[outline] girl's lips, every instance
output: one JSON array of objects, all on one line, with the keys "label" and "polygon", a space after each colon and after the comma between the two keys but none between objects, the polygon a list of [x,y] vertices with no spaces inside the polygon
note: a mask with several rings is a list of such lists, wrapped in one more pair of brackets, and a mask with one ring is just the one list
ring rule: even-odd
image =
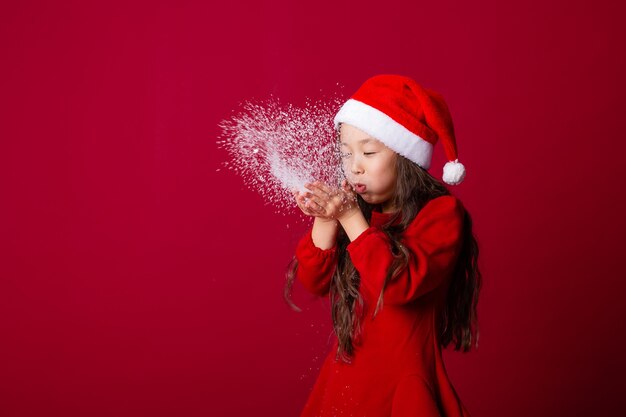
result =
[{"label": "girl's lips", "polygon": [[356,192],[358,193],[362,193],[366,191],[366,186],[362,184],[355,184],[354,187]]}]

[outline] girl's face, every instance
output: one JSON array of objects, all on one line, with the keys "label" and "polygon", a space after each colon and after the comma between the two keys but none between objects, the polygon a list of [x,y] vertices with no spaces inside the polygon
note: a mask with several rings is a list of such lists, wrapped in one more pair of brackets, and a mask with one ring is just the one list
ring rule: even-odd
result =
[{"label": "girl's face", "polygon": [[375,139],[356,127],[342,123],[339,130],[340,146],[343,170],[348,180],[352,185],[357,193],[369,204],[383,204],[383,212],[389,212],[395,209],[391,204],[391,199],[394,194],[397,177],[396,162],[397,154],[381,142]]}]

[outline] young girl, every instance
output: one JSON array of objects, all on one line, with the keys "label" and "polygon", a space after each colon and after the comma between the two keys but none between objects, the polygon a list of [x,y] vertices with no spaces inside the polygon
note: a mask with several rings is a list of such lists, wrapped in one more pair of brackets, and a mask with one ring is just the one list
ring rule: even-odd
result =
[{"label": "young girl", "polygon": [[426,171],[429,167],[434,144],[441,139],[450,162],[445,164],[443,179],[447,184],[459,184],[465,176],[464,167],[458,162],[452,122],[447,106],[440,95],[421,86],[409,78],[396,75],[380,75],[367,80],[341,108],[334,119],[341,148],[342,166],[346,178],[339,188],[318,182],[307,185],[307,193],[293,192],[297,203],[305,214],[314,217],[313,226],[299,242],[287,273],[286,299],[292,305],[288,295],[296,277],[313,294],[329,297],[336,341],[321,368],[320,373],[302,413],[301,417],[362,416],[375,417],[398,416],[469,416],[447,376],[440,350],[453,342],[455,350],[468,351],[478,339],[476,307],[481,284],[481,275],[477,265],[478,247],[472,232],[471,218],[459,200]]}]

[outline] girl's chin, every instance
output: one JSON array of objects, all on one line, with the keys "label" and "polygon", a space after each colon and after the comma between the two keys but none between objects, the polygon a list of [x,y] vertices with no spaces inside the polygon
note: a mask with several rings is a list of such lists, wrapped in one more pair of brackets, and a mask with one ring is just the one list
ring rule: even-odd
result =
[{"label": "girl's chin", "polygon": [[380,199],[375,196],[369,195],[371,194],[365,193],[367,194],[361,194],[361,196],[365,202],[366,201],[369,204],[376,205],[374,204],[379,204],[381,203]]}]

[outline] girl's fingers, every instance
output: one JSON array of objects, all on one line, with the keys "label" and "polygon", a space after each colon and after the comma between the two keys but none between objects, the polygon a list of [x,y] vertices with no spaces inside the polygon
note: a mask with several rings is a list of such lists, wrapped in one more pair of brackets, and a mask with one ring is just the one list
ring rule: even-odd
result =
[{"label": "girl's fingers", "polygon": [[303,194],[299,194],[296,196],[296,200],[299,206],[304,210],[316,210],[321,204],[315,202],[316,197],[310,194],[310,193],[307,193]]},{"label": "girl's fingers", "polygon": [[297,197],[303,204],[312,199],[317,197],[309,192],[305,192],[307,193],[300,193]]},{"label": "girl's fingers", "polygon": [[318,206],[325,207],[328,203],[328,202],[325,195],[324,196],[320,196],[317,194],[313,194],[309,192],[308,191],[305,195],[305,197],[310,201],[316,202]]},{"label": "girl's fingers", "polygon": [[311,209],[308,204],[308,202],[302,195],[298,195],[297,197],[296,195],[296,202],[300,209],[308,215],[313,215],[310,211],[312,210]]},{"label": "girl's fingers", "polygon": [[310,190],[315,194],[321,197],[325,198],[331,196],[331,191],[329,187],[328,187],[323,183],[319,181],[317,181],[313,183],[306,184],[305,187]]},{"label": "girl's fingers", "polygon": [[305,201],[303,197],[301,196],[297,196],[296,198],[296,202],[298,206],[305,215],[310,216],[315,216],[319,215],[314,209],[308,205],[308,201]]},{"label": "girl's fingers", "polygon": [[310,199],[307,200],[301,193],[296,196],[296,202],[301,210],[306,216],[317,217],[326,217],[325,209],[314,201]]},{"label": "girl's fingers", "polygon": [[317,182],[317,187],[324,192],[330,196],[331,196],[334,194],[333,189],[324,183],[320,182]]},{"label": "girl's fingers", "polygon": [[306,200],[305,205],[305,209],[317,217],[331,218],[335,215],[337,210],[342,210],[343,206],[351,207],[351,197],[353,193],[348,181],[344,180],[339,186],[333,188],[319,181],[305,184],[305,186],[309,191],[302,193]]},{"label": "girl's fingers", "polygon": [[324,210],[324,205],[320,202],[316,200],[312,199],[308,199],[310,200],[306,203],[308,208],[309,208],[316,211],[317,212],[323,212]]},{"label": "girl's fingers", "polygon": [[305,184],[305,189],[306,187],[309,191],[306,193],[313,195],[318,194],[321,192],[317,189],[319,188],[313,183],[309,183]]}]

